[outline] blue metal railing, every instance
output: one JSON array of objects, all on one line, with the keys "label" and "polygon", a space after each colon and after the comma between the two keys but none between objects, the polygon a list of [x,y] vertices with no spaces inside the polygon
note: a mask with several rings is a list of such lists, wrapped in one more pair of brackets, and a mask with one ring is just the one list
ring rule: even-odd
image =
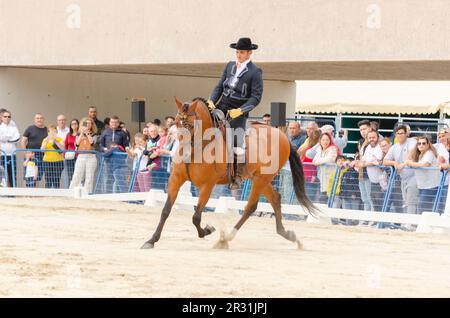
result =
[{"label": "blue metal railing", "polygon": [[[101,153],[95,151],[51,150],[29,149],[18,149],[11,155],[12,171],[14,176],[19,175],[15,164],[20,161],[24,152],[31,151],[29,152],[39,153],[41,157],[46,152],[55,152],[59,153],[70,152],[75,152],[76,154],[87,153],[95,153],[100,159],[98,162],[94,189],[94,193],[99,193],[99,187],[104,180],[111,176],[105,169],[105,156]],[[170,173],[170,156],[162,155],[159,168],[151,172],[152,176],[151,188],[158,188],[167,191],[167,184]],[[387,185],[383,198],[381,212],[388,212],[392,203],[392,196],[398,175],[397,171],[393,167],[377,166],[388,171],[389,177]],[[122,185],[126,192],[134,192],[138,173],[138,169],[141,158],[136,162],[134,162],[134,166],[130,168],[129,165],[121,173],[120,177],[122,181],[126,180],[126,184]],[[291,205],[295,200],[295,193],[292,182],[287,183],[280,173],[274,179],[272,183],[275,189],[279,192],[283,192],[290,194],[283,200]],[[331,187],[326,202],[329,207],[333,207],[339,184],[340,186],[342,168],[338,168],[335,164],[331,164],[335,167],[334,176],[327,184],[327,188]],[[440,212],[442,201],[445,197],[446,187],[445,182],[448,175],[448,171],[442,171],[438,189],[432,205],[432,212]],[[243,184],[242,188],[238,193],[238,197],[242,200],[247,200],[251,189],[251,180],[246,180]],[[5,172],[4,179],[8,171],[7,167],[6,154],[1,151],[0,156],[2,159],[1,166]],[[127,153],[115,153],[111,156],[116,156],[120,157],[122,161],[119,165],[123,164],[123,160],[127,160]],[[416,169],[433,170],[440,169],[437,167],[426,167],[424,168],[404,168],[407,169]],[[13,187],[17,187],[19,177],[13,179]],[[314,183],[307,183],[306,188],[311,187]],[[217,196],[220,196],[222,190],[218,188]],[[261,196],[261,202],[267,202],[265,198]],[[315,182],[315,186],[320,186],[319,182]],[[313,164],[304,164],[305,167]],[[318,202],[317,197],[313,202]],[[119,182],[113,178],[113,181]],[[359,204],[361,200],[357,199]]]}]

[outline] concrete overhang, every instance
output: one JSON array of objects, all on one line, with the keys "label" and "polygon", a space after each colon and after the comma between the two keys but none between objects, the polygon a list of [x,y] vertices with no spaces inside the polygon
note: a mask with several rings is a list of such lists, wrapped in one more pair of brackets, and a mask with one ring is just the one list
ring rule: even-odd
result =
[{"label": "concrete overhang", "polygon": [[[450,61],[335,61],[328,62],[256,62],[263,70],[264,80],[290,81],[297,80],[450,80]],[[222,73],[225,63],[199,63],[197,64],[152,64],[92,65],[77,65],[7,66],[14,67],[40,69],[65,70],[120,73],[141,74],[218,78]]]}]

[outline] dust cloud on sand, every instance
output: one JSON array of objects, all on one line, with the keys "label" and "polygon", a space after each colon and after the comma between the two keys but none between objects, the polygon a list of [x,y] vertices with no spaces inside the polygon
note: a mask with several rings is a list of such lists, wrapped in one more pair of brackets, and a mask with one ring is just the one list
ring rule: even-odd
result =
[{"label": "dust cloud on sand", "polygon": [[191,220],[193,210],[173,211],[166,223],[161,239],[153,250],[139,250],[140,246],[150,237],[158,222],[161,209],[132,204],[55,198],[0,198],[0,297],[28,297],[32,296],[49,297],[274,297],[450,297],[450,235],[421,234],[356,227],[314,225],[303,222],[285,221],[286,229],[294,230],[304,246],[305,250],[297,250],[296,245],[276,235],[274,219],[252,217],[237,234],[227,250],[212,249],[219,237],[220,228],[230,231],[238,219],[237,215],[203,213],[202,225],[214,225],[219,230],[204,239],[199,239]]}]

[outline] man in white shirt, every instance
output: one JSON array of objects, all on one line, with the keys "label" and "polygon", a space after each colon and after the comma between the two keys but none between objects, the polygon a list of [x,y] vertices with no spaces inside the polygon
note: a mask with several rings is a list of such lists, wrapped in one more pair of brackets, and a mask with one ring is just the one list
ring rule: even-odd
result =
[{"label": "man in white shirt", "polygon": [[384,193],[380,185],[379,181],[382,174],[382,170],[377,166],[382,164],[382,159],[383,155],[382,150],[378,143],[379,137],[378,132],[374,131],[370,131],[367,136],[369,144],[365,150],[362,159],[362,163],[363,167],[367,167],[367,172],[371,185],[371,189],[370,196],[372,200],[375,211],[381,211],[382,209],[384,198]]},{"label": "man in white shirt", "polygon": [[[3,108],[0,108],[0,122],[1,124],[1,119],[2,115],[4,112],[8,112],[7,109]],[[16,127],[17,127],[16,123],[11,119],[9,126],[10,125]]]},{"label": "man in white shirt", "polygon": [[441,164],[448,164],[449,162],[449,151],[447,147],[449,140],[449,133],[447,129],[442,129],[439,131],[438,138],[438,142],[433,145],[435,148],[438,154],[438,159]]},{"label": "man in white shirt", "polygon": [[[20,139],[20,134],[16,126],[11,124],[11,120],[12,114],[6,110],[1,113],[0,123],[0,158],[1,156],[0,165],[6,167],[6,171],[8,178],[8,186],[11,187],[14,185],[13,180],[15,180],[15,172],[13,176],[13,165],[12,160],[14,155],[14,165],[16,162],[15,154],[16,148],[16,144]],[[14,169],[14,173],[15,171],[18,169]]]},{"label": "man in white shirt", "polygon": [[66,138],[66,136],[69,132],[70,130],[68,126],[67,128],[66,122],[66,118],[63,114],[57,116],[57,137],[61,138],[63,141],[64,142]]}]

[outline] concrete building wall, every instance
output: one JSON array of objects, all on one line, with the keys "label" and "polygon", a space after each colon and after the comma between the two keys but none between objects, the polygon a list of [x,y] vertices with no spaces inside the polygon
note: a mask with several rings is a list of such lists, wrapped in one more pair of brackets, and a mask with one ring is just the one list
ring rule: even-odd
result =
[{"label": "concrete building wall", "polygon": [[[14,119],[22,132],[31,123],[35,112],[40,112],[45,115],[47,123],[56,122],[56,116],[60,113],[64,114],[69,118],[80,118],[87,114],[87,108],[91,105],[97,106],[100,118],[113,115],[117,115],[127,123],[132,131],[137,131],[138,123],[131,123],[131,97],[146,97],[146,117],[147,121],[157,118],[163,119],[166,115],[175,115],[174,95],[185,102],[197,96],[208,97],[213,88],[217,84],[217,79],[172,76],[162,76],[131,74],[70,71],[20,69],[22,68],[0,68],[0,107],[4,107],[12,111]],[[295,107],[295,82],[264,81],[265,87],[263,99],[258,107],[250,115],[257,116],[270,111],[270,102],[277,101],[287,102],[288,107],[287,114],[293,114]]]},{"label": "concrete building wall", "polygon": [[22,0],[18,1],[0,0],[0,65],[73,65],[191,63],[221,63],[229,58],[228,44],[242,36],[250,36],[261,48],[258,54],[260,62],[331,61],[449,60],[450,54],[450,8],[448,0],[320,0],[273,0],[269,1],[253,0],[242,1],[238,0],[135,0],[131,1],[115,0]]}]

